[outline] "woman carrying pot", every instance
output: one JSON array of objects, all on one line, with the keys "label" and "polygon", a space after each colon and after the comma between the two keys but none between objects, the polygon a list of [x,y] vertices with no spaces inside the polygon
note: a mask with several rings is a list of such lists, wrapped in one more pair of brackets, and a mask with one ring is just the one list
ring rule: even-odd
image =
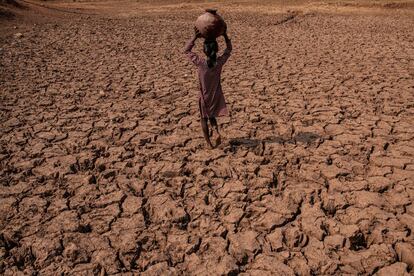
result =
[{"label": "woman carrying pot", "polygon": [[[214,21],[206,28],[200,28],[203,32],[202,34],[196,26],[194,36],[187,42],[184,52],[192,62],[197,67],[200,87],[199,104],[202,131],[207,143],[210,148],[215,148],[209,139],[216,135],[215,142],[215,147],[221,143],[221,137],[216,118],[222,116],[228,116],[228,111],[222,90],[221,83],[221,76],[222,68],[230,56],[232,49],[232,45],[226,31],[226,25],[222,19],[216,15],[215,11],[207,10],[208,13],[212,13],[216,18],[211,17]],[[206,59],[199,57],[196,53],[192,52],[196,40],[202,37],[206,38],[203,45],[203,51],[206,56]],[[218,50],[218,44],[215,38],[222,34],[226,44],[226,48],[224,52],[221,56],[217,57]],[[209,132],[208,121],[210,122],[213,132]]]}]

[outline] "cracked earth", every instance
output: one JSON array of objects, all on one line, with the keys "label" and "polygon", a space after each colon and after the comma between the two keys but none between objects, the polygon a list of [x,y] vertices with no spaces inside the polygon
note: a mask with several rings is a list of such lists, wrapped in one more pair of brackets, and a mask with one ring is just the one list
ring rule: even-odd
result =
[{"label": "cracked earth", "polygon": [[[414,32],[413,2],[357,5],[352,2],[318,2],[285,7],[273,2],[256,7],[248,2],[229,1],[225,3],[175,4],[127,2],[121,4],[70,3],[22,2],[28,9],[22,12],[44,14],[42,21],[34,24],[18,17],[3,19],[0,23],[5,31],[0,40],[0,275],[265,275],[411,275],[414,269]],[[217,7],[227,22],[234,50],[224,69],[222,83],[231,116],[218,119],[224,139],[220,147],[213,150],[206,149],[199,122],[197,71],[182,53],[185,42],[191,37],[193,23],[204,7]],[[201,54],[199,41],[194,50]]]}]

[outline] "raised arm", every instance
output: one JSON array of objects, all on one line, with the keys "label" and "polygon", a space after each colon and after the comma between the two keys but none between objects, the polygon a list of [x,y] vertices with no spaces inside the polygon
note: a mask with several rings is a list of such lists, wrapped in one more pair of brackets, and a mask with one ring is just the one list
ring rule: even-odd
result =
[{"label": "raised arm", "polygon": [[231,54],[232,48],[232,44],[230,39],[227,34],[227,32],[226,31],[223,35],[226,44],[226,48],[223,53],[218,59],[217,63],[222,66],[223,65],[224,65],[230,56]]},{"label": "raised arm", "polygon": [[187,56],[192,62],[193,63],[198,66],[200,64],[201,60],[196,53],[192,52],[192,51],[193,46],[194,48],[195,42],[201,35],[197,28],[195,26],[195,32],[193,38],[192,38],[187,42],[184,50],[184,54],[188,55]]},{"label": "raised arm", "polygon": [[226,49],[225,51],[231,52],[232,50],[232,46],[231,41],[227,34],[227,32],[225,32],[223,36],[225,40],[226,45]]}]

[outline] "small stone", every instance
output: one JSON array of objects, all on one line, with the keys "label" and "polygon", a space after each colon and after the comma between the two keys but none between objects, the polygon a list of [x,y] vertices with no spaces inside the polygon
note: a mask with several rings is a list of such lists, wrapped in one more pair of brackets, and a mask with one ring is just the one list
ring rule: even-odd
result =
[{"label": "small stone", "polygon": [[19,38],[23,37],[23,34],[21,33],[18,33],[14,34],[15,39],[16,38]]}]

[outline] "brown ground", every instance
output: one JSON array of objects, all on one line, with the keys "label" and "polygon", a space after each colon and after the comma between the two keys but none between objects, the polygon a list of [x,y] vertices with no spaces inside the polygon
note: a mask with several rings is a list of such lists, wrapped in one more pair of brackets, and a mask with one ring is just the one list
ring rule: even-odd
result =
[{"label": "brown ground", "polygon": [[[256,7],[253,1],[199,2],[181,4],[177,1],[89,2],[42,2],[24,3],[26,10],[2,4],[0,51],[0,181],[0,274],[11,275],[17,273],[47,275],[109,275],[125,272],[146,275],[237,275],[302,275],[317,274],[404,275],[414,271],[414,67],[414,2],[356,1],[294,1],[288,6],[269,1]],[[230,118],[220,119],[225,140],[220,149],[206,150],[198,119],[196,72],[180,51],[192,33],[192,23],[205,7],[217,7],[228,23],[235,50],[223,73],[223,89],[232,114]]]}]

